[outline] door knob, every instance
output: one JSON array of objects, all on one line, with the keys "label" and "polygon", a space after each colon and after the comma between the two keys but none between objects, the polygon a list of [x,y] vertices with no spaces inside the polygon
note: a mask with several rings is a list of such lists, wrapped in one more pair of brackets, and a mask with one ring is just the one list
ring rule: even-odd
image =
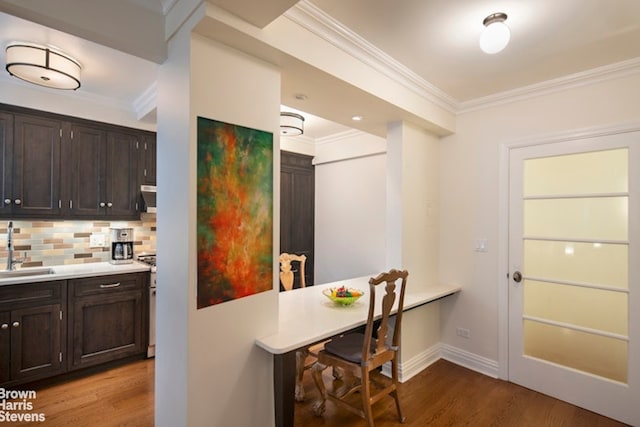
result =
[{"label": "door knob", "polygon": [[9,325],[7,323],[3,323],[0,327],[3,331],[4,330],[8,329]]},{"label": "door knob", "polygon": [[12,326],[15,328],[19,327],[20,325],[21,324],[17,321],[13,322]]},{"label": "door knob", "polygon": [[522,275],[521,272],[517,271],[513,273],[513,279],[516,283],[520,283],[522,279]]},{"label": "door knob", "polygon": [[113,206],[114,205],[110,202],[108,202],[107,204],[107,208],[108,206],[109,208]]},{"label": "door knob", "polygon": [[21,199],[15,199],[14,203],[17,205],[20,205],[21,203]]},{"label": "door knob", "polygon": [[7,198],[8,199],[4,199],[4,203],[8,205],[10,205],[12,202],[12,200]]},{"label": "door knob", "polygon": [[101,207],[105,207],[107,205],[103,202],[100,202],[99,206]]}]

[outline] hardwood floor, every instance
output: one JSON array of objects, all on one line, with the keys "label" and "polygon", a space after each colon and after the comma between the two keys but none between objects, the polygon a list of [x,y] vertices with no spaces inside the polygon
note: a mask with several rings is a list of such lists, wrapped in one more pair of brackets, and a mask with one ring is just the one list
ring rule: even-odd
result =
[{"label": "hardwood floor", "polygon": [[[402,426],[410,427],[441,426],[557,426],[594,427],[625,426],[623,424],[516,385],[479,374],[441,359],[400,387],[400,394],[407,423],[399,424],[392,398],[385,398],[374,407],[377,427]],[[101,427],[122,426],[145,427],[154,425],[153,407],[154,360],[139,361],[90,376],[38,389],[32,412],[46,414],[45,426],[96,426]],[[363,420],[327,402],[327,409],[323,417],[315,417],[310,409],[318,395],[310,376],[305,374],[306,401],[296,404],[296,427],[336,426],[345,427],[360,427],[366,425]],[[34,423],[2,423],[10,426],[28,426]]]},{"label": "hardwood floor", "polygon": [[42,425],[46,427],[109,427],[114,426],[145,427],[154,425],[154,359],[137,361],[102,372],[42,388],[36,388],[37,396],[32,402],[34,408],[30,412],[44,414],[46,418],[44,423],[25,422],[21,423],[5,423],[9,426],[27,426]]},{"label": "hardwood floor", "polygon": [[[443,426],[506,426],[510,427],[527,426],[537,427],[546,426],[586,427],[625,426],[618,422],[508,382],[491,378],[443,360],[439,360],[401,386],[399,392],[406,423],[399,424],[393,399],[389,397],[379,402],[374,407],[375,427],[404,426],[408,427]],[[312,381],[305,381],[307,399],[296,406],[296,427],[337,426],[361,427],[367,424],[361,419],[327,401],[327,410],[321,419],[312,415],[313,401],[318,394]]]}]

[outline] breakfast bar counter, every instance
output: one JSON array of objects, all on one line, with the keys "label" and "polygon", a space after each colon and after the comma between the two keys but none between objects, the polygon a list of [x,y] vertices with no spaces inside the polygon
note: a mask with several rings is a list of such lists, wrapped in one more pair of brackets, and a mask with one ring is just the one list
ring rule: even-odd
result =
[{"label": "breakfast bar counter", "polygon": [[[364,325],[367,317],[369,300],[369,278],[378,275],[377,274],[355,278],[283,292],[279,293],[279,317],[277,333],[257,339],[256,344],[273,355],[274,367],[274,391],[276,426],[293,426],[295,377],[295,354],[297,350],[358,327]],[[456,285],[440,285],[416,291],[407,286],[403,312],[459,292],[461,288]],[[361,289],[364,293],[363,297],[350,306],[340,306],[331,301],[321,292],[325,289],[342,287]],[[382,293],[376,295],[376,316],[380,315]],[[392,312],[398,311],[395,306]]]}]

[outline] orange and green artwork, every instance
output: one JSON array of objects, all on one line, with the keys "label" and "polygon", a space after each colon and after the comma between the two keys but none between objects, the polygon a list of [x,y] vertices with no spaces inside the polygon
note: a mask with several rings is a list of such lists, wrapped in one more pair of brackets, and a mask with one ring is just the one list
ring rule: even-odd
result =
[{"label": "orange and green artwork", "polygon": [[198,309],[273,289],[273,215],[273,134],[267,132],[198,117],[197,128],[198,135],[197,170],[197,255],[198,259],[197,304]]}]

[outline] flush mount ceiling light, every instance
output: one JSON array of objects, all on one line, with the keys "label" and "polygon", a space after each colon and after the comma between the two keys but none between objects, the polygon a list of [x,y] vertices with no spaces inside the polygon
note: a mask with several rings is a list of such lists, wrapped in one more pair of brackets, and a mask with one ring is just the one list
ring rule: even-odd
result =
[{"label": "flush mount ceiling light", "polygon": [[303,124],[305,119],[302,115],[296,113],[288,112],[280,112],[280,135],[287,136],[298,136],[303,134],[304,130]]},{"label": "flush mount ceiling light", "polygon": [[507,18],[506,13],[495,13],[486,17],[483,22],[485,28],[480,38],[480,46],[483,51],[488,54],[494,54],[499,52],[506,47],[510,39],[510,30],[504,22]]},{"label": "flush mount ceiling light", "polygon": [[16,43],[6,47],[6,69],[11,75],[28,82],[51,88],[73,90],[80,88],[80,64],[75,60],[62,52],[46,47],[29,44]]}]

